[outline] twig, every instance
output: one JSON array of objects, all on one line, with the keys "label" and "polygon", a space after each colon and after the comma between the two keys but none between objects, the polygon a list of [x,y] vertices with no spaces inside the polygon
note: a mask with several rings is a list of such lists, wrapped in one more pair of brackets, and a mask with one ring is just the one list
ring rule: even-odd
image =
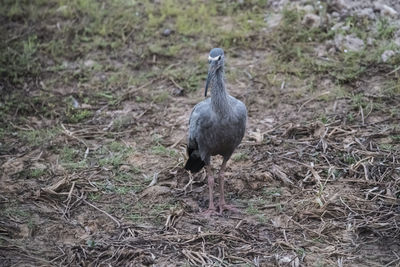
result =
[{"label": "twig", "polygon": [[362,106],[361,105],[359,106],[360,110],[361,118],[362,122],[362,126],[366,125],[365,124],[364,114]]},{"label": "twig", "polygon": [[177,87],[181,90],[183,91],[184,90],[172,77],[168,77],[169,80]]},{"label": "twig", "polygon": [[83,199],[83,202],[99,211],[105,214],[106,215],[116,223],[118,228],[119,228],[121,224],[120,223],[120,222],[111,215],[105,211],[99,208],[87,201]]},{"label": "twig", "polygon": [[89,147],[86,143],[86,142],[79,138],[75,136],[73,132],[72,132],[67,129],[66,128],[63,123],[61,123],[61,127],[63,128],[65,134],[70,137],[77,140],[86,146],[86,150],[84,154],[84,159],[86,159],[89,153]]},{"label": "twig", "polygon": [[74,181],[71,186],[68,196],[66,200],[67,202],[64,212],[63,216],[65,216],[66,215],[69,208],[70,203],[72,194],[75,186],[75,181]]},{"label": "twig", "polygon": [[349,210],[355,214],[357,214],[357,212],[356,212],[352,209],[345,203],[341,197],[339,197],[339,198],[343,205],[345,205]]},{"label": "twig", "polygon": [[297,112],[299,113],[304,106],[315,99],[327,94],[331,94],[330,93],[329,91],[324,91],[326,92],[323,92],[320,94],[316,96],[312,97],[303,103],[300,107]]},{"label": "twig", "polygon": [[226,234],[216,233],[211,232],[207,233],[202,233],[198,235],[197,235],[189,240],[185,240],[187,241],[180,243],[183,244],[189,243],[198,239],[203,238],[209,236],[216,236],[228,238],[239,241],[243,242],[247,244],[250,243],[245,240],[241,238]]},{"label": "twig", "polygon": [[327,237],[321,233],[319,233],[304,226],[294,220],[289,216],[287,216],[292,222],[301,228],[315,234],[319,236],[322,236]]},{"label": "twig", "polygon": [[387,76],[393,73],[398,71],[399,69],[400,71],[400,66],[397,67],[393,70],[386,74],[386,76]]},{"label": "twig", "polygon": [[158,80],[160,78],[156,78],[154,79],[153,79],[142,85],[141,86],[130,89],[130,90],[122,95],[117,102],[118,105],[120,103],[127,98],[127,96],[128,96],[134,92],[138,91],[148,86]]}]

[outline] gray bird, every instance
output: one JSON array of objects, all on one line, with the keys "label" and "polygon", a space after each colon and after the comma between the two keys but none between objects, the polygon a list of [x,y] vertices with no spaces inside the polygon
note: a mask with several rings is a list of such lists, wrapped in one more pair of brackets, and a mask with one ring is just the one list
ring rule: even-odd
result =
[{"label": "gray bird", "polygon": [[206,98],[209,85],[212,88],[211,97],[204,100],[197,104],[192,111],[189,122],[189,130],[187,150],[189,157],[185,165],[185,169],[195,173],[201,170],[205,165],[208,178],[209,192],[209,207],[206,213],[216,213],[213,197],[214,179],[210,164],[210,160],[211,156],[220,155],[224,158],[218,175],[220,195],[219,204],[219,212],[221,213],[225,210],[236,210],[235,208],[226,204],[224,197],[224,172],[227,162],[236,148],[240,144],[245,132],[247,117],[247,110],[244,103],[228,94],[225,87],[224,76],[224,51],[220,48],[213,48],[210,52],[208,59],[209,65],[208,75],[205,88],[205,96]]}]

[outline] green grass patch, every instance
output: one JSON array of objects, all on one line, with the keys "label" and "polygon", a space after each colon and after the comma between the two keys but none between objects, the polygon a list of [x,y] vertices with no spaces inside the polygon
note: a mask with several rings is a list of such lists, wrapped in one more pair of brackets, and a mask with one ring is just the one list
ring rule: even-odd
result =
[{"label": "green grass patch", "polygon": [[69,108],[68,110],[67,108],[67,112],[66,116],[67,122],[72,123],[77,123],[82,122],[88,119],[93,116],[93,112],[91,110],[83,109],[73,109]]},{"label": "green grass patch", "polygon": [[152,100],[156,103],[162,103],[167,101],[169,97],[169,93],[165,91],[163,92],[161,92],[156,94],[152,96]]},{"label": "green grass patch", "polygon": [[[329,40],[333,40],[337,34],[347,35],[352,34],[360,38],[366,43],[368,37],[378,38],[390,37],[393,33],[393,26],[389,27],[387,21],[380,21],[378,29],[376,33],[364,30],[369,27],[371,23],[354,17],[348,17],[346,21],[347,31],[341,28],[332,30],[332,25],[324,25],[319,27],[309,28],[302,24],[304,12],[300,10],[285,8],[282,13],[283,17],[280,26],[273,32],[271,40],[274,50],[272,55],[273,59],[269,61],[277,72],[286,72],[304,79],[312,75],[319,77],[330,75],[336,84],[343,84],[355,81],[370,70],[373,70],[376,65],[381,64],[381,54],[393,46],[384,42],[377,42],[367,49],[365,48],[358,51],[338,51],[331,53],[325,58],[320,58],[316,56],[314,50],[317,44],[321,44]],[[393,57],[393,62],[397,62],[397,58]]]},{"label": "green grass patch", "polygon": [[246,213],[250,215],[256,215],[260,214],[261,211],[259,210],[255,204],[250,202],[247,208],[246,209]]},{"label": "green grass patch", "polygon": [[166,147],[160,144],[153,146],[152,149],[151,148],[153,154],[163,156],[170,157],[174,157],[178,155],[178,153],[173,149],[166,148]]},{"label": "green grass patch", "polygon": [[[133,153],[133,149],[122,142],[116,141],[112,141],[100,149],[96,151],[95,155],[98,160],[98,162],[99,166],[109,168],[116,170],[122,165],[124,164],[127,157],[132,153]],[[132,169],[135,170],[135,168]]]},{"label": "green grass patch", "polygon": [[73,170],[86,168],[88,165],[87,161],[84,158],[84,151],[82,151],[72,147],[64,146],[59,152],[61,165],[67,169],[69,169]]},{"label": "green grass patch", "polygon": [[48,172],[44,169],[36,168],[34,169],[30,169],[29,172],[29,176],[32,178],[38,178],[46,174]]},{"label": "green grass patch", "polygon": [[239,153],[235,153],[232,157],[232,160],[235,161],[244,161],[249,159],[249,157],[246,153],[240,152]]},{"label": "green grass patch", "polygon": [[41,68],[39,60],[37,56],[38,44],[37,37],[34,35],[29,35],[26,40],[10,42],[6,47],[0,46],[0,80],[6,84],[11,83],[18,86],[22,86],[23,82],[27,79],[32,79],[38,76],[41,71]]},{"label": "green grass patch", "polygon": [[21,141],[25,143],[26,145],[34,147],[39,146],[47,145],[51,145],[53,140],[59,135],[61,131],[59,127],[52,127],[54,128],[49,128],[29,130],[18,130],[17,135]]},{"label": "green grass patch", "polygon": [[10,217],[18,221],[23,222],[27,221],[31,217],[31,213],[28,211],[24,210],[20,207],[19,207],[15,204],[11,204],[5,208],[0,210],[0,215],[3,217]]}]

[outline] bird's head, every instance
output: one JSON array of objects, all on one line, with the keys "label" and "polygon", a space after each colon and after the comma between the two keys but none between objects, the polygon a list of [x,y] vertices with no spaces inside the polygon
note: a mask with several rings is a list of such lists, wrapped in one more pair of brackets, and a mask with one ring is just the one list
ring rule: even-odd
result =
[{"label": "bird's head", "polygon": [[206,82],[205,91],[205,96],[207,96],[208,87],[210,82],[215,75],[217,71],[221,69],[222,71],[224,64],[224,53],[223,49],[219,48],[213,48],[210,52],[208,59],[209,67],[208,74]]}]

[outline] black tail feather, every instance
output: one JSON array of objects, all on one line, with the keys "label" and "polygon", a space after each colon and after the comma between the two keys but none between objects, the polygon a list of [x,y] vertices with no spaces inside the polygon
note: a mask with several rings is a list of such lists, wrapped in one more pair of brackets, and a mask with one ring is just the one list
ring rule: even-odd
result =
[{"label": "black tail feather", "polygon": [[192,173],[196,173],[200,171],[205,165],[205,163],[201,158],[197,150],[190,150],[188,149],[189,158],[186,163],[184,168]]}]

